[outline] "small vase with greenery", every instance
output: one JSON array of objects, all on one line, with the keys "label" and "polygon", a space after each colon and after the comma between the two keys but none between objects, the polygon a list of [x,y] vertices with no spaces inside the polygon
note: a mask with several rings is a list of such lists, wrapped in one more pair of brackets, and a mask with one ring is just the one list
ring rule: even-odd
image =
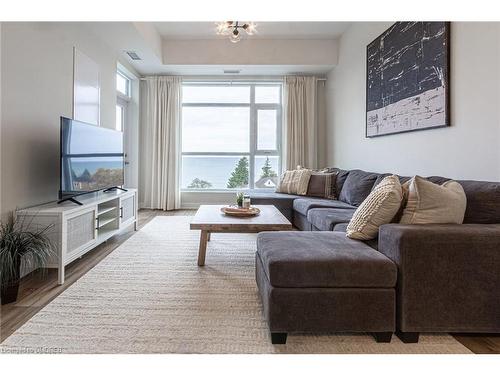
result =
[{"label": "small vase with greenery", "polygon": [[240,193],[237,193],[236,197],[236,201],[239,208],[243,207],[243,204],[244,196],[243,192],[238,192]]},{"label": "small vase with greenery", "polygon": [[49,259],[53,253],[53,247],[46,233],[52,225],[39,229],[34,229],[30,227],[30,223],[24,219],[17,219],[12,212],[5,221],[0,221],[0,270],[1,292],[1,303],[2,305],[16,301],[19,287],[21,264],[30,270],[34,270],[38,268],[44,269]]}]

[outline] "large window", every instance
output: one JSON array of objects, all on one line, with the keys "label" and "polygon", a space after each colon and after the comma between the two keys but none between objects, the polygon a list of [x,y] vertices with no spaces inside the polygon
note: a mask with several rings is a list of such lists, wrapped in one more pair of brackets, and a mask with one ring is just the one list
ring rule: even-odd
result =
[{"label": "large window", "polygon": [[213,190],[259,188],[275,188],[281,165],[280,153],[281,137],[281,84],[275,83],[236,83],[231,84],[213,83],[183,83],[182,138],[182,171],[181,188],[188,190]]}]

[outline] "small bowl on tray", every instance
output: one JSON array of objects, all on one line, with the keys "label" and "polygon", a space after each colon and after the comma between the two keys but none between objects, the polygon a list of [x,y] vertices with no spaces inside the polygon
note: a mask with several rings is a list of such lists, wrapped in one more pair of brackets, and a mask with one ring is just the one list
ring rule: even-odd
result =
[{"label": "small bowl on tray", "polygon": [[260,209],[255,207],[245,208],[240,207],[236,206],[227,206],[221,208],[221,212],[226,215],[230,216],[239,217],[248,217],[255,216],[260,214]]}]

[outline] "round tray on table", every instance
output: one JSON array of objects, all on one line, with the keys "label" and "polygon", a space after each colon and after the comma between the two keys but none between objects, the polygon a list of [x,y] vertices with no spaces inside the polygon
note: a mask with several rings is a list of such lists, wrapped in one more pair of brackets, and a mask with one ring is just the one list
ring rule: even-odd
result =
[{"label": "round tray on table", "polygon": [[234,206],[226,206],[228,207],[223,207],[221,208],[221,212],[225,214],[225,215],[239,217],[249,217],[259,215],[260,211],[260,209],[255,207],[245,208],[241,208]]}]

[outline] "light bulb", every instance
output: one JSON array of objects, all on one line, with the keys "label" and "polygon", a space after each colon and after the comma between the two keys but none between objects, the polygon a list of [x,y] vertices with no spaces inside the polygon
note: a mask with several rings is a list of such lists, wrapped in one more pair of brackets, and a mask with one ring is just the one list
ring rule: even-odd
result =
[{"label": "light bulb", "polygon": [[230,29],[231,25],[232,25],[232,21],[225,21],[217,23],[216,24],[217,30],[217,34],[220,35],[226,35]]},{"label": "light bulb", "polygon": [[256,24],[252,22],[251,22],[249,23],[248,23],[246,28],[245,29],[248,35],[253,35],[255,34],[257,30],[256,29]]},{"label": "light bulb", "polygon": [[240,35],[238,31],[238,30],[235,29],[232,33],[230,37],[230,39],[232,43],[236,43],[240,41],[241,37],[240,39]]}]

